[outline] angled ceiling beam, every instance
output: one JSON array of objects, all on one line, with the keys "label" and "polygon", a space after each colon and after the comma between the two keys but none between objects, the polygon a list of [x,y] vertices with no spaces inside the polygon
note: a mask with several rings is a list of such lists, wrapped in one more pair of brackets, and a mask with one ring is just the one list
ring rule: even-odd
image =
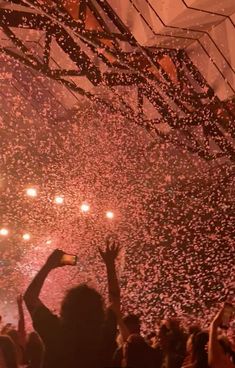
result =
[{"label": "angled ceiling beam", "polygon": [[[185,137],[184,143],[192,139],[191,146],[186,143],[188,149],[201,155],[208,156],[207,147],[202,148],[193,135],[186,130],[199,125],[204,127],[205,136],[214,140],[223,152],[233,159],[234,155],[234,149],[218,127],[220,119],[211,113],[212,106],[205,100],[211,99],[221,107],[221,103],[211,88],[205,88],[205,81],[191,61],[187,59],[184,51],[172,50],[159,50],[140,46],[129,30],[115,13],[106,0],[98,0],[80,1],[78,12],[78,21],[74,20],[63,7],[52,0],[57,7],[49,7],[36,0],[28,0],[26,4],[30,4],[37,9],[42,10],[44,14],[35,14],[30,6],[31,13],[6,9],[0,9],[0,24],[6,34],[20,52],[19,54],[5,47],[0,48],[1,51],[39,72],[63,84],[68,88],[96,102],[100,103],[114,112],[118,111],[110,103],[86,91],[66,77],[78,75],[85,76],[96,86],[100,85],[105,86],[112,92],[114,96],[119,97],[115,86],[130,86],[137,87],[138,93],[138,111],[134,117],[135,113],[120,95],[120,113],[138,124],[150,129],[150,123],[144,123],[143,109],[144,97],[149,100],[162,116],[161,120],[169,125],[173,131],[180,131]],[[18,28],[39,30],[45,33],[45,45],[42,60],[34,56],[26,46],[23,41],[18,38],[12,28]],[[79,70],[50,69],[51,42],[53,38],[58,45],[76,66]],[[89,8],[101,26],[102,31],[91,31],[85,29],[86,12]],[[94,64],[89,57],[82,49],[81,43],[85,43],[95,55],[105,63],[108,69],[103,75],[98,65]],[[174,81],[161,63],[163,57],[169,57],[177,72],[177,81]],[[99,12],[99,6],[113,24],[119,32],[112,33]],[[123,51],[121,45],[116,40],[125,40],[133,50],[128,53]],[[102,39],[106,35],[111,42],[104,43]],[[190,73],[190,79],[185,70],[185,65]],[[199,87],[195,88],[194,80]],[[205,114],[209,120],[205,122]],[[157,135],[162,135],[156,129]],[[153,119],[152,124],[158,122]],[[174,141],[178,142],[179,138]]]}]

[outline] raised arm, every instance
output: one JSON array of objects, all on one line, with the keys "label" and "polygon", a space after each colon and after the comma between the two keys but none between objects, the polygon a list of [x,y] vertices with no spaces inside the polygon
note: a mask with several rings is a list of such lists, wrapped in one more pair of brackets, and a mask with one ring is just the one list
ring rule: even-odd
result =
[{"label": "raised arm", "polygon": [[218,339],[218,328],[221,324],[222,322],[222,318],[224,311],[224,307],[216,316],[212,322],[210,326],[209,333],[208,357],[208,363],[211,368],[234,368],[234,366],[229,360],[225,354],[222,347],[219,342]]},{"label": "raised arm", "polygon": [[19,339],[20,345],[24,348],[25,348],[26,342],[26,338],[25,321],[23,307],[23,298],[21,294],[17,297],[18,315],[18,329]]},{"label": "raised arm", "polygon": [[107,274],[108,286],[109,298],[111,305],[111,307],[116,316],[120,331],[123,341],[127,341],[126,340],[129,334],[127,329],[122,319],[121,306],[121,296],[119,284],[116,271],[116,267],[115,262],[120,250],[120,246],[118,242],[107,237],[106,242],[106,248],[104,252],[99,248],[99,251],[102,259],[106,266]]},{"label": "raised arm", "polygon": [[99,252],[106,266],[107,276],[108,286],[109,300],[111,304],[111,306],[114,306],[114,309],[120,309],[120,289],[118,280],[116,270],[115,262],[119,252],[120,247],[118,242],[107,237],[106,242],[106,247],[105,251],[102,251],[99,247]]},{"label": "raised arm", "polygon": [[45,280],[52,269],[56,268],[61,266],[61,260],[62,256],[64,253],[62,250],[56,249],[49,257],[46,262],[37,274],[27,289],[24,295],[24,300],[29,311],[31,315],[32,315],[35,309],[42,304],[42,303],[39,297],[41,290]]}]

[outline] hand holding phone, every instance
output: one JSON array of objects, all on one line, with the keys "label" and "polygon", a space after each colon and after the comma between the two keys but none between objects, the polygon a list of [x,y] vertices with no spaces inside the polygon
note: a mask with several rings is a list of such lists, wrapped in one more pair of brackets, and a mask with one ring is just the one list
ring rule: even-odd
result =
[{"label": "hand holding phone", "polygon": [[64,253],[61,258],[61,262],[60,260],[62,266],[67,265],[75,266],[77,263],[77,257],[76,255],[72,255]]}]

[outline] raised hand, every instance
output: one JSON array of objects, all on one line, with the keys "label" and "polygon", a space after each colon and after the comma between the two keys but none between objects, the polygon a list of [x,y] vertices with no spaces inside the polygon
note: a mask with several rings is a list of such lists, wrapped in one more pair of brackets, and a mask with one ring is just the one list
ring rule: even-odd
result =
[{"label": "raised hand", "polygon": [[[214,318],[212,324],[216,327],[220,326],[220,327],[224,325],[224,323],[226,328],[226,324],[229,323],[230,315],[231,317],[233,316],[235,311],[235,307],[232,304],[228,303],[224,303],[223,307],[221,308]],[[224,317],[225,317],[226,322],[224,322]]]},{"label": "raised hand", "polygon": [[63,266],[61,263],[61,259],[64,254],[63,250],[57,249],[52,252],[52,253],[48,258],[45,264],[45,265],[48,269],[52,269]]},{"label": "raised hand", "polygon": [[120,245],[118,241],[109,237],[107,237],[106,240],[106,246],[105,251],[102,251],[100,247],[99,249],[98,247],[100,255],[106,265],[114,264],[117,257],[119,253],[120,249]]}]

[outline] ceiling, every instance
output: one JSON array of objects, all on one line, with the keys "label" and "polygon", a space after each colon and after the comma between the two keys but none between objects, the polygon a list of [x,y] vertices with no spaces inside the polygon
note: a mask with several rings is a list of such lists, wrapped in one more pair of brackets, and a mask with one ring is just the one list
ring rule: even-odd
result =
[{"label": "ceiling", "polygon": [[[187,309],[189,300],[196,313],[222,297],[231,278],[234,243],[232,237],[234,205],[235,114],[234,51],[235,0],[192,1],[176,0],[85,0],[57,1],[21,0],[9,1],[1,0],[0,5],[0,225],[9,229],[9,238],[0,238],[0,266],[7,277],[1,278],[1,293],[7,312],[16,292],[25,287],[51,250],[58,246],[78,255],[81,262],[80,268],[62,275],[68,286],[78,279],[85,280],[96,278],[95,283],[103,286],[104,272],[93,244],[94,240],[100,242],[108,231],[116,231],[119,235],[125,247],[120,261],[122,273],[127,258],[128,266],[122,279],[123,297],[127,306],[133,305],[133,300],[148,313],[150,295],[160,288],[163,292],[159,303],[148,317],[154,321],[161,306]],[[51,295],[51,288],[61,289],[61,274],[58,270],[56,277],[48,280],[46,287],[48,300]],[[92,206],[88,216],[81,215],[80,206],[85,200]],[[34,200],[25,195],[26,188],[37,187],[38,195]],[[112,224],[103,217],[106,210],[113,210],[116,218]],[[54,203],[55,195],[62,195],[64,199],[63,207]],[[31,234],[31,241],[25,242],[21,237],[26,232]],[[211,278],[214,278],[215,298],[211,293]],[[151,263],[159,258],[159,267]],[[180,268],[183,274],[174,277]],[[140,288],[146,290],[142,294],[137,292]],[[186,278],[191,288],[185,286]]]},{"label": "ceiling", "polygon": [[235,57],[232,43],[235,33],[234,20],[235,6],[234,1],[213,1],[213,7],[210,2],[174,0],[174,7],[171,1],[133,0],[122,2],[114,0],[72,0],[56,1],[19,0],[15,1],[1,1],[0,8],[1,39],[0,62],[2,66],[0,78],[3,97],[17,95],[24,97],[34,110],[45,116],[55,119],[70,119],[83,99],[88,99],[113,113],[119,113],[133,123],[141,126],[158,139],[167,141],[209,160],[220,157],[235,158],[234,143],[234,108],[232,100],[235,90]]}]

